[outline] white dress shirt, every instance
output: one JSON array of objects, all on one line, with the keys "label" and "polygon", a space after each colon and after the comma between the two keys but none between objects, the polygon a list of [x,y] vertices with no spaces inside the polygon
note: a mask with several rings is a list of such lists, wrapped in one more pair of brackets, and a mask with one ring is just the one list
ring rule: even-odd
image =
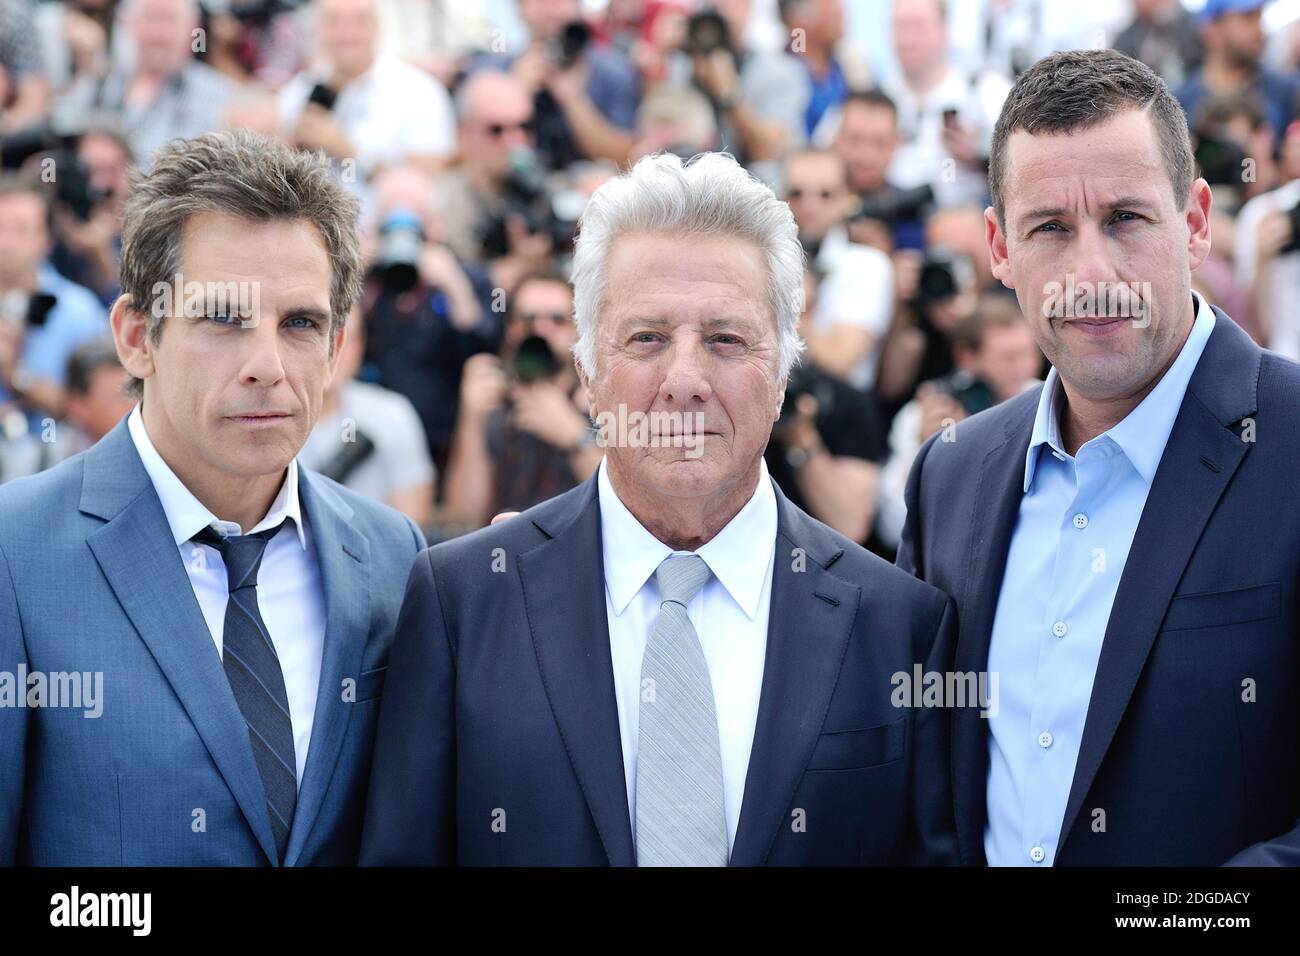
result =
[{"label": "white dress shirt", "polygon": [[[718,534],[695,552],[713,573],[686,609],[699,638],[712,684],[717,715],[729,846],[734,844],[757,717],[765,658],[777,528],[776,498],[764,463],[754,495]],[[654,572],[667,556],[690,553],[675,551],[648,532],[619,499],[608,476],[606,460],[598,469],[598,495],[602,526],[602,547],[608,626],[630,817],[634,833],[641,669],[646,641],[659,613],[661,598]]]},{"label": "white dress shirt", "polygon": [[[311,735],[320,677],[325,631],[324,595],[315,549],[311,544],[311,531],[301,513],[298,491],[297,459],[290,461],[285,482],[265,517],[247,533],[257,533],[291,519],[291,530],[282,530],[268,542],[257,577],[258,607],[280,661],[288,700],[294,740],[297,780],[301,786]],[[221,555],[215,548],[190,542],[193,535],[210,526],[223,536],[244,534],[239,525],[218,519],[190,492],[156,451],[144,424],[139,403],[128,417],[128,430],[160,500],[195,595],[219,655],[221,651],[229,591],[227,575]]]}]

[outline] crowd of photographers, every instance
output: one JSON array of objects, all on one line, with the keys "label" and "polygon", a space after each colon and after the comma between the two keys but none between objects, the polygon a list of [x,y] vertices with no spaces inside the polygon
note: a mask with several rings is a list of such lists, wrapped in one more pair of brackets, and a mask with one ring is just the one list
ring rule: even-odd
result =
[{"label": "crowd of photographers", "polygon": [[168,139],[244,126],[326,154],[363,209],[360,227],[369,268],[364,297],[350,318],[347,348],[302,461],[413,516],[435,539],[483,525],[498,511],[526,508],[591,476],[602,455],[569,351],[576,337],[567,273],[575,228],[587,197],[610,176],[648,152],[728,150],[790,203],[808,256],[801,333],[807,345],[767,453],[769,470],[792,500],[845,534],[890,555],[901,531],[903,481],[923,439],[1034,384],[1046,370],[1013,295],[992,277],[985,245],[987,151],[995,118],[1016,74],[1052,50],[1107,44],[1145,61],[1166,79],[1188,113],[1199,171],[1214,187],[1214,252],[1192,282],[1263,345],[1300,359],[1300,11],[1250,0],[1112,0],[1083,5],[1027,0],[486,0],[0,0],[0,482],[42,470],[98,441],[129,409],[106,321],[119,289],[117,262],[129,177]]}]

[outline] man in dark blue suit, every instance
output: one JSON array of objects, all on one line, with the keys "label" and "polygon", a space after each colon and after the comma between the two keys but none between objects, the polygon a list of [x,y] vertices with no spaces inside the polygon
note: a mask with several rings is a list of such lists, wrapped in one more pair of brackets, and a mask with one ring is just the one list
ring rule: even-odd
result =
[{"label": "man in dark blue suit", "polygon": [[142,401],[96,446],[45,473],[0,486],[0,865],[352,865],[357,859],[371,746],[403,581],[425,539],[410,520],[296,464],[295,457],[316,420],[361,281],[354,205],[320,159],[248,134],[230,133],[177,142],[160,152],[128,204],[122,263],[124,291],[111,318],[118,352]]},{"label": "man in dark blue suit", "polygon": [[953,712],[954,805],[962,861],[974,865],[1191,865],[1300,863],[1300,499],[1294,494],[1300,459],[1294,419],[1300,408],[1300,367],[1256,346],[1227,315],[1190,290],[1190,275],[1210,251],[1210,189],[1195,173],[1183,113],[1150,69],[1114,51],[1089,50],[1047,56],[1018,79],[994,131],[987,231],[994,273],[1017,295],[1053,368],[1043,386],[938,434],[918,454],[906,491],[908,514],[898,564],[954,596],[960,620],[956,668],[997,673],[1000,694],[993,717]]},{"label": "man in dark blue suit", "polygon": [[505,522],[423,552],[410,576],[382,708],[362,850],[362,864],[577,865],[874,864],[955,862],[946,772],[945,713],[897,691],[916,671],[943,672],[951,652],[952,618],[945,595],[882,562],[790,504],[766,475],[763,454],[799,344],[796,331],[803,258],[790,210],[725,154],[707,154],[686,165],[672,155],[649,157],[596,192],[584,214],[574,269],[578,365],[607,454],[596,475],[579,487]]}]

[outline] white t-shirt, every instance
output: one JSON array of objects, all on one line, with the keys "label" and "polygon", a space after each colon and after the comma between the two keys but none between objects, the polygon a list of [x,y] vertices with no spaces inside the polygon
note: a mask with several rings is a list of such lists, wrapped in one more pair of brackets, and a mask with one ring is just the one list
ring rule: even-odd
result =
[{"label": "white t-shirt", "polygon": [[906,190],[928,183],[934,191],[936,204],[941,207],[976,205],[983,209],[987,188],[987,173],[952,159],[943,144],[944,111],[955,109],[960,122],[971,127],[979,149],[987,156],[991,146],[994,125],[1011,85],[1004,77],[990,72],[981,73],[975,80],[961,70],[950,68],[940,84],[921,100],[900,80],[884,87],[897,106],[899,134],[902,140],[894,155],[887,173],[888,182]]},{"label": "white t-shirt", "polygon": [[[356,149],[357,179],[368,178],[376,165],[399,163],[414,153],[448,157],[457,145],[453,105],[448,91],[429,74],[398,59],[380,55],[367,72],[344,86],[338,93],[332,112]],[[286,84],[279,96],[280,118],[286,135],[295,128],[314,86],[330,74],[326,69],[314,68],[305,71]]]},{"label": "white t-shirt", "polygon": [[409,400],[399,393],[368,383],[350,381],[342,387],[339,410],[335,414],[319,419],[298,457],[303,466],[320,471],[341,453],[345,443],[363,434],[374,444],[374,451],[348,474],[342,484],[356,492],[381,502],[387,502],[394,493],[435,480],[435,471],[429,452],[425,433],[417,413]]},{"label": "white t-shirt", "polygon": [[836,227],[827,234],[818,252],[815,266],[824,276],[818,287],[813,318],[813,331],[823,334],[835,325],[850,325],[868,329],[875,337],[875,346],[858,363],[847,378],[849,383],[862,390],[869,389],[874,383],[879,350],[892,319],[894,296],[893,266],[889,257],[878,249],[849,241],[844,227]]},{"label": "white t-shirt", "polygon": [[[1262,322],[1269,327],[1268,348],[1288,358],[1300,361],[1300,309],[1295,308],[1300,299],[1300,250],[1275,256],[1268,270],[1260,300],[1270,314],[1255,317],[1257,326]],[[1244,205],[1237,216],[1235,238],[1235,261],[1237,282],[1244,292],[1256,279],[1257,231],[1260,223],[1270,211],[1287,212],[1300,202],[1300,180],[1296,180],[1252,199]]]}]

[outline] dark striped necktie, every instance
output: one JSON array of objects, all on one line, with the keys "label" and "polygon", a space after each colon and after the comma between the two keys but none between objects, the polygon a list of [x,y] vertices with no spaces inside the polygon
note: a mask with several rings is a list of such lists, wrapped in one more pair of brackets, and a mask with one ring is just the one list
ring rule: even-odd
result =
[{"label": "dark striped necktie", "polygon": [[281,864],[284,859],[297,796],[296,757],[287,694],[279,659],[257,605],[257,575],[267,543],[284,525],[246,536],[221,537],[212,527],[205,528],[190,540],[214,547],[222,556],[228,576],[229,597],[225,613],[222,656],[223,667],[238,706],[246,722],[253,754],[263,783],[269,816]]}]

